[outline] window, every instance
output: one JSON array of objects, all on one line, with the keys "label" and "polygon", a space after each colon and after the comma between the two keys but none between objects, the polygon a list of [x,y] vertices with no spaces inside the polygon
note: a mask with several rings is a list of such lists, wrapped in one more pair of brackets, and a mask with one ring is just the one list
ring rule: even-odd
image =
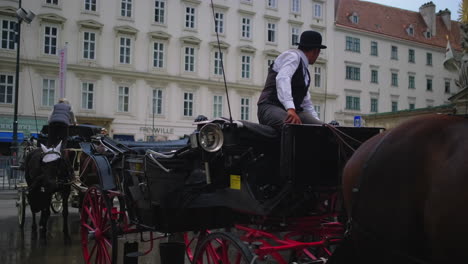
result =
[{"label": "window", "polygon": [[162,115],[163,109],[163,91],[160,89],[153,89],[152,98],[152,114],[157,115]]},{"label": "window", "polygon": [[195,8],[193,7],[187,6],[185,9],[185,28],[194,29],[195,29]]},{"label": "window", "polygon": [[267,0],[267,6],[268,8],[272,8],[276,9],[277,7],[277,0]]},{"label": "window", "polygon": [[408,75],[408,88],[411,89],[415,89],[415,76],[410,75],[409,77]]},{"label": "window", "polygon": [[449,94],[451,92],[450,89],[450,81],[449,80],[445,80],[445,93]]},{"label": "window", "polygon": [[214,75],[222,76],[223,71],[222,70],[222,64],[223,56],[223,52],[215,51],[214,54],[214,72],[213,70]]},{"label": "window", "polygon": [[187,117],[189,117],[193,116],[193,93],[188,92],[184,92],[183,115]]},{"label": "window", "polygon": [[119,86],[118,91],[118,111],[121,112],[128,112],[129,110],[129,90],[130,88],[126,86]]},{"label": "window", "polygon": [[241,37],[246,39],[250,39],[251,37],[251,19],[249,18],[243,17],[241,20]]},{"label": "window", "polygon": [[0,74],[0,103],[3,104],[12,104],[13,102],[13,95],[14,79],[13,75]]},{"label": "window", "polygon": [[314,105],[314,109],[317,114],[318,118],[321,119],[321,106],[319,105]]},{"label": "window", "polygon": [[158,68],[163,68],[164,66],[164,43],[156,42],[154,42],[153,47],[153,67]]},{"label": "window", "polygon": [[351,96],[346,96],[346,109],[349,110],[360,110],[360,99],[359,97]]},{"label": "window", "polygon": [[165,22],[165,15],[166,5],[166,1],[162,0],[155,0],[155,9],[154,22],[161,24],[164,24]]},{"label": "window", "polygon": [[1,20],[1,49],[5,49],[14,50],[16,49],[15,45],[16,33],[16,23],[15,21],[7,20]]},{"label": "window", "polygon": [[241,98],[241,120],[249,120],[250,108],[250,98]]},{"label": "window", "polygon": [[82,85],[82,94],[81,107],[82,109],[91,110],[93,109],[94,93],[94,83],[87,82],[83,82]]},{"label": "window", "polygon": [[376,70],[372,69],[371,72],[371,83],[378,83],[378,70]]},{"label": "window", "polygon": [[53,106],[55,102],[55,85],[56,81],[53,79],[43,79],[42,92],[42,106]]},{"label": "window", "polygon": [[314,5],[314,17],[317,18],[322,18],[322,4],[316,3]]},{"label": "window", "polygon": [[317,87],[321,87],[321,67],[314,67],[314,86]]},{"label": "window", "polygon": [[45,0],[45,3],[48,4],[54,5],[58,5],[58,0]]},{"label": "window", "polygon": [[185,47],[184,64],[184,70],[188,72],[195,72],[195,48],[193,47]]},{"label": "window", "polygon": [[408,62],[413,63],[415,63],[415,51],[413,49],[409,49],[408,54]]},{"label": "window", "polygon": [[347,66],[346,67],[346,79],[351,80],[360,80],[360,69],[359,67]]},{"label": "window", "polygon": [[427,32],[423,32],[423,36],[424,35],[426,39],[430,39],[432,35],[430,31],[425,31]]},{"label": "window", "polygon": [[58,28],[53,26],[45,26],[44,43],[44,53],[48,55],[57,55],[57,42],[58,32]]},{"label": "window", "polygon": [[213,118],[221,117],[222,115],[222,100],[223,100],[222,96],[218,95],[215,95],[213,98]]},{"label": "window", "polygon": [[131,62],[131,39],[127,37],[120,37],[120,55],[119,62],[122,64],[130,64]]},{"label": "window", "polygon": [[84,0],[84,2],[85,6],[84,6],[86,11],[89,11],[96,12],[96,1],[98,0]]},{"label": "window", "polygon": [[124,17],[132,17],[132,0],[121,0],[121,16]]},{"label": "window", "polygon": [[391,73],[391,85],[397,87],[398,85],[398,74],[396,73]]},{"label": "window", "polygon": [[251,56],[246,55],[242,55],[241,61],[242,59],[241,68],[241,78],[246,79],[250,79],[251,60]]},{"label": "window", "polygon": [[409,103],[409,109],[411,110],[415,109],[415,104],[413,103]]},{"label": "window", "polygon": [[83,58],[86,59],[94,60],[95,59],[96,39],[96,34],[93,32],[84,32],[83,41]]},{"label": "window", "polygon": [[413,25],[409,25],[411,26],[407,27],[407,31],[408,35],[413,36],[414,36],[414,29]]},{"label": "window", "polygon": [[432,79],[427,79],[426,88],[427,91],[432,91]]},{"label": "window", "polygon": [[299,42],[300,32],[300,28],[296,26],[292,26],[291,29],[291,45],[295,45]]},{"label": "window", "polygon": [[224,34],[224,13],[216,12],[215,15],[215,33]]},{"label": "window", "polygon": [[370,112],[377,113],[378,111],[378,99],[376,98],[371,98],[370,107]]},{"label": "window", "polygon": [[398,60],[398,47],[394,46],[391,46],[391,59],[394,60]]},{"label": "window", "polygon": [[397,112],[398,110],[398,102],[396,101],[392,101],[391,104],[391,111],[393,112]]},{"label": "window", "polygon": [[300,0],[291,0],[291,12],[294,13],[300,13]]},{"label": "window", "polygon": [[355,38],[347,36],[346,37],[346,50],[354,52],[360,52],[360,40],[359,38]]},{"label": "window", "polygon": [[371,41],[371,51],[370,55],[373,56],[378,56],[378,43],[374,41]]},{"label": "window", "polygon": [[353,14],[350,18],[351,22],[355,24],[358,24],[359,22],[359,16],[357,14]]},{"label": "window", "polygon": [[270,22],[268,23],[267,24],[267,42],[275,43],[276,41],[276,23],[272,23]]},{"label": "window", "polygon": [[426,64],[430,66],[432,66],[432,53],[426,53]]}]

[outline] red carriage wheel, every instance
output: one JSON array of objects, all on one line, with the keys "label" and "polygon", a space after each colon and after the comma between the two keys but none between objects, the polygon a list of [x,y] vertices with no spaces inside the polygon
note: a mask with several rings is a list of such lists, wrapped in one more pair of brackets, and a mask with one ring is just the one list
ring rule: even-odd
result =
[{"label": "red carriage wheel", "polygon": [[193,231],[185,232],[184,235],[184,241],[186,248],[186,254],[191,263],[193,263],[193,259],[195,252],[197,246],[200,240],[207,235],[207,231],[205,230],[203,231]]},{"label": "red carriage wheel", "polygon": [[192,263],[197,264],[245,264],[258,263],[254,259],[252,252],[250,250],[240,239],[229,233],[217,232],[208,235],[199,241]]},{"label": "red carriage wheel", "polygon": [[113,214],[111,201],[107,194],[98,187],[93,185],[86,193],[82,204],[81,215],[81,235],[83,256],[86,264],[113,264],[117,263],[118,246],[117,235],[117,228],[115,218]]}]

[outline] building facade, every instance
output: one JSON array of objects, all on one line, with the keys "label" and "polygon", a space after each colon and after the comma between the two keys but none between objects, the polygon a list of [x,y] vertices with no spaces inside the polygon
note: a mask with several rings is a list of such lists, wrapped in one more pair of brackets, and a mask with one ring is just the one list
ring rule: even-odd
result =
[{"label": "building facade", "polygon": [[355,115],[368,115],[439,106],[449,103],[448,98],[458,92],[458,88],[455,83],[459,73],[447,71],[443,66],[448,40],[455,51],[461,51],[461,46],[459,24],[451,19],[451,12],[446,10],[435,13],[435,5],[431,2],[421,6],[420,12],[415,12],[358,0],[337,0],[334,34],[334,55],[333,65],[335,77],[334,88],[339,94],[339,102],[335,116],[340,123],[351,126]]},{"label": "building facade", "polygon": [[[236,1],[214,0],[214,16],[210,1],[204,0],[38,0],[34,1],[23,1],[23,7],[32,11],[37,15],[31,24],[22,26],[19,104],[19,120],[37,118],[44,124],[53,106],[62,95],[70,101],[79,122],[106,126],[113,137],[126,139],[145,140],[154,137],[159,140],[178,138],[193,131],[193,121],[199,114],[210,118],[230,116],[222,74],[224,69],[233,118],[257,122],[256,103],[265,80],[268,66],[281,52],[294,47],[302,31],[312,29],[322,33],[325,45],[330,37],[327,31],[333,27],[334,1],[316,0],[242,0]],[[18,0],[0,0],[0,17],[2,28],[2,45],[0,51],[0,115],[11,118],[13,111],[14,83],[16,47],[14,41],[15,12],[18,4]],[[325,105],[332,109],[338,95],[327,91],[330,49],[322,51],[316,64],[309,67],[312,77],[311,96],[322,119],[331,120],[335,110],[326,110]],[[60,52],[66,45],[67,65],[65,89],[61,90],[59,71]],[[219,35],[219,46],[217,41],[216,30]]]}]

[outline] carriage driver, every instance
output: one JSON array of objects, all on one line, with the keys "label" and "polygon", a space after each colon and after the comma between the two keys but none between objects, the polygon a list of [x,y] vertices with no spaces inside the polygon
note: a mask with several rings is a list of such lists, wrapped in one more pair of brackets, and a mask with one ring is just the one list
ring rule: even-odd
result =
[{"label": "carriage driver", "polygon": [[304,31],[301,35],[299,43],[294,43],[298,45],[298,49],[291,49],[280,54],[270,66],[264,88],[260,96],[258,103],[258,117],[260,124],[268,125],[280,131],[284,123],[301,124],[322,124],[312,104],[308,90],[311,80],[308,65],[315,63],[321,50],[326,48],[322,43],[322,38],[321,34],[315,31]]},{"label": "carriage driver", "polygon": [[66,98],[60,98],[58,103],[54,105],[53,110],[49,118],[48,122],[49,126],[48,137],[48,147],[55,146],[61,141],[62,141],[61,149],[63,149],[67,147],[68,131],[70,124],[76,125],[76,120],[73,112],[71,106]]}]

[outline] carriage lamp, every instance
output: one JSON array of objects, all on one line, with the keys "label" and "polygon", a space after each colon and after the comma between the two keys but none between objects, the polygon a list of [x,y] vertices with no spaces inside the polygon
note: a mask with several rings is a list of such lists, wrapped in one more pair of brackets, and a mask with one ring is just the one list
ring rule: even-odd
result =
[{"label": "carriage lamp", "polygon": [[224,138],[223,133],[221,129],[218,125],[212,123],[208,123],[201,128],[199,134],[199,143],[200,145],[205,151],[210,152],[215,152],[219,150],[222,146],[224,141]]}]

